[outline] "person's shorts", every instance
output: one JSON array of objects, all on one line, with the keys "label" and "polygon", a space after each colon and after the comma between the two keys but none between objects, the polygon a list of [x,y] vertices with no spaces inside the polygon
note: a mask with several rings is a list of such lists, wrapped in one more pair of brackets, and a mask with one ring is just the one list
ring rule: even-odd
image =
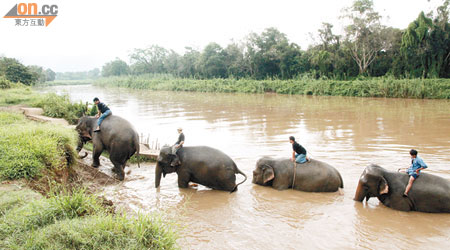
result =
[{"label": "person's shorts", "polygon": [[411,176],[415,179],[416,179],[420,176],[416,173],[412,173],[414,174],[408,174]]}]

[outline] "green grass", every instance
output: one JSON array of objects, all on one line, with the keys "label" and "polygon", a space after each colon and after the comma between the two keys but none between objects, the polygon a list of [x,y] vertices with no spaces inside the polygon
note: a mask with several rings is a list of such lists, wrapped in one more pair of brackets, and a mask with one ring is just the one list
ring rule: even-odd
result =
[{"label": "green grass", "polygon": [[44,111],[44,115],[56,118],[63,118],[71,124],[75,124],[78,120],[85,112],[90,113],[90,110],[86,110],[86,104],[80,103],[72,103],[68,95],[63,95],[61,96],[53,93],[43,94],[39,94],[35,92],[29,87],[19,84],[17,84],[8,89],[0,89],[0,106],[23,105],[42,108]]},{"label": "green grass", "polygon": [[76,156],[75,148],[77,136],[74,130],[69,129],[50,124],[33,122],[29,121],[21,114],[5,112],[0,112],[0,156],[0,179],[15,179],[40,177],[43,173],[47,173],[47,169],[51,173],[66,167],[71,164]]},{"label": "green grass", "polygon": [[39,195],[29,190],[5,190],[0,187],[0,245],[0,249],[175,249],[177,236],[175,231],[171,229],[172,224],[160,215],[147,215],[129,216],[109,213],[107,209],[103,207],[95,196],[86,193],[84,189],[80,189],[56,195],[52,195],[48,198],[41,197],[32,200],[28,198]]},{"label": "green grass", "polygon": [[307,78],[308,77],[289,80],[277,80],[229,79],[209,79],[205,80],[193,79],[187,79],[149,75],[142,75],[138,76],[127,76],[100,78],[95,81],[93,85],[104,86],[123,87],[137,89],[163,90],[172,91],[220,92],[262,93],[272,92],[282,94],[290,94],[332,96],[380,97],[409,98],[423,98],[450,99],[450,79],[396,79],[387,77],[373,78],[364,78],[347,81],[329,80],[318,80]]},{"label": "green grass", "polygon": [[[45,197],[25,187],[20,187],[13,184],[0,184],[0,249],[175,249],[177,236],[172,222],[158,214],[132,216],[111,213],[111,209],[103,206],[100,199],[92,194],[88,194],[84,188],[75,188],[68,191],[63,187],[64,183],[50,190]],[[68,166],[76,155],[74,148],[76,144],[76,133],[72,130],[48,124],[29,121],[22,114],[6,112],[0,112],[0,180],[10,179],[37,178],[43,175],[51,182],[52,178],[52,172]]]}]

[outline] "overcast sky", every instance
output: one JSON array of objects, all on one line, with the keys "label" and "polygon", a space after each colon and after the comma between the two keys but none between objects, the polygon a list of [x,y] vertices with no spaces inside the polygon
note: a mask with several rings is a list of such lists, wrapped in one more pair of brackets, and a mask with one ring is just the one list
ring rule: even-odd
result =
[{"label": "overcast sky", "polygon": [[[353,0],[194,0],[150,0],[144,1],[128,0],[124,1],[92,0],[63,1],[59,0],[32,0],[40,6],[44,4],[57,4],[59,11],[58,15],[48,27],[16,27],[14,19],[7,19],[2,17],[17,3],[26,1],[8,0],[0,0],[0,55],[17,58],[26,65],[39,65],[58,72],[90,70],[118,57],[128,62],[128,56],[133,48],[140,48],[156,44],[183,54],[185,45],[200,49],[210,42],[216,42],[225,47],[231,40],[240,41],[251,32],[261,33],[265,28],[274,27],[287,35],[290,41],[299,44],[304,50],[313,42],[309,34],[316,34],[322,22],[333,23],[335,33],[342,33],[342,22],[339,18],[342,14],[342,9],[351,5]],[[375,8],[383,17],[390,17],[383,20],[384,24],[403,29],[416,18],[421,11],[429,12],[441,4],[444,0],[374,0]]]}]

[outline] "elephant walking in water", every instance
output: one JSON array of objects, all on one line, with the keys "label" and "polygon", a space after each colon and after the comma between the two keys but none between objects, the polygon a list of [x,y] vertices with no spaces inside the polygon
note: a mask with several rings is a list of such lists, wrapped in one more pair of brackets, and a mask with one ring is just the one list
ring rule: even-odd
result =
[{"label": "elephant walking in water", "polygon": [[364,199],[368,200],[372,197],[376,197],[385,205],[394,209],[404,211],[417,211],[434,213],[445,212],[450,212],[450,181],[435,175],[425,173],[421,173],[419,178],[415,181],[413,186],[407,197],[403,197],[403,193],[407,184],[409,179],[409,175],[404,173],[389,171],[377,165],[372,164],[365,169],[360,177],[354,200],[362,202]]},{"label": "elephant walking in water", "polygon": [[[175,167],[170,165],[175,156],[171,152],[171,147],[163,147],[160,152],[155,170],[155,187],[159,188],[162,174],[165,178],[165,174],[176,172],[178,175],[178,186],[181,188],[187,188],[190,182],[197,183],[209,187],[213,189],[222,190],[233,192],[237,190],[237,186],[245,182],[247,178],[245,174],[238,169],[234,161],[229,156],[218,150],[210,147],[202,146],[198,146],[194,147],[183,147],[179,149],[177,153],[180,164]],[[245,178],[243,181],[236,185],[236,173],[242,174]]]},{"label": "elephant walking in water", "polygon": [[126,163],[136,152],[139,157],[139,135],[130,123],[126,120],[118,116],[110,115],[104,119],[101,125],[101,132],[93,132],[97,125],[97,118],[93,117],[81,117],[77,125],[76,129],[79,135],[79,143],[76,151],[80,151],[85,143],[92,140],[93,148],[93,161],[92,166],[96,167],[100,166],[99,158],[104,149],[110,154],[110,159],[114,166],[113,170],[118,176],[118,180],[124,180],[125,175],[124,170]]},{"label": "elephant walking in water", "polygon": [[286,158],[275,159],[270,157],[263,157],[257,161],[256,168],[253,172],[253,183],[265,186],[271,186],[276,189],[281,190],[292,188],[298,190],[310,192],[334,192],[343,187],[343,182],[340,173],[333,167],[327,163],[312,159],[309,162],[301,164],[295,163]]}]

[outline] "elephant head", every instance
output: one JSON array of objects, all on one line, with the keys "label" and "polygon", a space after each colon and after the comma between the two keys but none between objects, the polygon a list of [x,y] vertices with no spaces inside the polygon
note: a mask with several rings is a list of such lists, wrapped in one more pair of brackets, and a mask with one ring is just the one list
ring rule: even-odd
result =
[{"label": "elephant head", "polygon": [[171,154],[171,147],[164,146],[160,151],[160,153],[157,159],[157,162],[155,170],[155,186],[157,189],[160,185],[161,176],[162,174],[164,178],[166,174],[176,172],[176,168],[170,165],[175,156]]},{"label": "elephant head", "polygon": [[358,186],[355,195],[354,200],[362,202],[365,197],[367,202],[370,197],[378,197],[389,192],[389,186],[386,180],[383,176],[383,172],[378,166],[372,165],[364,170],[359,180]]},{"label": "elephant head", "polygon": [[269,158],[262,158],[256,163],[256,168],[253,172],[253,176],[252,183],[266,186],[270,186],[273,179],[274,179],[275,175],[273,167],[273,160]]},{"label": "elephant head", "polygon": [[[85,116],[80,118],[75,128],[79,135],[77,148],[75,149],[79,152],[80,152],[86,142],[92,140],[92,135],[93,127],[94,129],[93,123],[95,123],[95,119],[94,118],[86,117]],[[82,157],[81,158],[87,157],[87,153]]]}]

